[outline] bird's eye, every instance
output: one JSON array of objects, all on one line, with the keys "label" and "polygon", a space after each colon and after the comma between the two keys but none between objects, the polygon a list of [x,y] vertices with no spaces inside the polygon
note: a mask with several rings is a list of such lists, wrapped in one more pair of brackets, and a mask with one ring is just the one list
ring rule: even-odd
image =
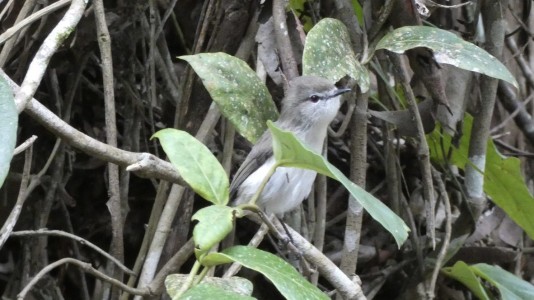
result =
[{"label": "bird's eye", "polygon": [[320,100],[320,97],[316,95],[312,95],[310,98],[310,100],[311,102],[316,103]]}]

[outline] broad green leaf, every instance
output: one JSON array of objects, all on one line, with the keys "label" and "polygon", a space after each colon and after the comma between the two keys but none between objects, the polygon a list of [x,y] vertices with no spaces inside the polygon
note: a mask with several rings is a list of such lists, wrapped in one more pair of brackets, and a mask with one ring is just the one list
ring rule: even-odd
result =
[{"label": "broad green leaf", "polygon": [[314,75],[326,78],[336,82],[347,75],[355,79],[358,83],[363,93],[369,89],[370,81],[367,69],[360,64],[356,57],[352,48],[349,35],[347,29],[343,23],[338,20],[328,18],[324,18],[311,29],[307,36],[303,54],[303,75]]},{"label": "broad green leaf", "polygon": [[329,299],[329,297],[309,282],[289,264],[275,255],[255,248],[244,246],[235,246],[218,253],[210,253],[210,255],[225,257],[242,265],[247,268],[252,269],[262,274],[271,281],[282,295],[289,300],[312,299]]},{"label": "broad green leaf", "polygon": [[520,300],[525,299],[534,299],[534,286],[511,273],[502,269],[501,267],[488,265],[483,263],[481,264],[476,264],[471,267],[476,274],[496,287],[500,292],[502,299],[508,300],[512,299],[516,299]]},{"label": "broad green leaf", "polygon": [[[485,173],[484,176],[484,191],[496,205],[503,209],[511,219],[527,233],[529,237],[534,238],[534,198],[528,189],[526,185],[520,169],[520,159],[513,157],[504,157],[499,153],[491,139],[489,138],[487,148]],[[451,136],[441,133],[438,126],[433,133],[426,135],[430,150],[431,158],[438,163],[444,163],[448,162],[457,166],[462,169],[469,163],[468,154],[473,119],[470,115],[466,115],[462,131],[463,134],[459,142],[459,147],[455,148],[451,143]],[[450,151],[450,157],[447,156]]]},{"label": "broad green leaf", "polygon": [[480,278],[497,288],[500,294],[500,299],[507,300],[513,300],[534,299],[534,286],[513,274],[505,270],[498,266],[493,266],[485,264],[476,264],[470,266],[459,260],[452,268],[444,268],[443,272],[447,275],[461,282],[465,285],[480,299],[490,299],[479,279]]},{"label": "broad green leaf", "polygon": [[18,122],[18,114],[14,100],[13,93],[10,87],[3,77],[0,76],[0,136],[2,141],[0,144],[0,187],[2,186],[9,170],[10,164],[16,144],[16,138]]},{"label": "broad green leaf", "polygon": [[154,134],[152,138],[158,138],[171,163],[175,166],[184,180],[188,183],[193,190],[205,199],[215,204],[227,205],[229,198],[229,180],[223,168],[207,147],[192,136],[187,132],[175,129],[168,128],[159,131]]},{"label": "broad green leaf", "polygon": [[182,56],[178,58],[185,60],[190,64],[202,81],[207,90],[220,109],[223,115],[229,119],[239,133],[253,143],[267,130],[265,125],[267,120],[276,120],[279,116],[275,105],[265,85],[256,75],[252,69],[243,61],[237,58],[224,53],[201,53],[201,54]]},{"label": "broad green leaf", "polygon": [[371,216],[393,235],[399,247],[404,243],[408,236],[409,229],[402,219],[384,204],[379,200],[351,181],[340,171],[336,167],[332,165],[322,156],[308,149],[295,137],[293,133],[279,129],[270,121],[268,125],[273,137],[273,150],[277,163],[285,167],[295,167],[313,170],[319,173],[340,181],[351,194],[366,210]]},{"label": "broad green leaf", "polygon": [[386,49],[397,53],[401,53],[412,48],[422,47],[431,48],[434,52],[434,56],[437,62],[452,65],[459,68],[483,74],[509,82],[518,88],[518,84],[515,78],[503,64],[496,58],[481,48],[469,42],[465,41],[456,35],[448,31],[432,27],[422,26],[406,26],[397,29],[389,33],[378,42],[376,49]]},{"label": "broad green leaf", "polygon": [[168,294],[173,300],[177,299],[235,299],[239,300],[244,299],[255,299],[248,296],[252,294],[253,288],[252,283],[247,279],[239,277],[224,278],[212,277],[205,277],[200,284],[190,289],[180,297],[178,298],[178,293],[188,276],[183,274],[170,274],[165,279],[165,284]]},{"label": "broad green leaf", "polygon": [[201,257],[205,253],[211,249],[216,244],[224,239],[232,230],[234,221],[234,215],[233,215],[235,208],[223,205],[212,205],[199,210],[192,216],[192,220],[196,220],[198,221],[193,230],[193,238],[195,242],[195,250],[197,258]]},{"label": "broad green leaf", "polygon": [[486,291],[480,281],[476,276],[469,266],[462,261],[457,261],[453,267],[442,268],[443,273],[452,278],[460,282],[470,289],[473,294],[477,297],[482,300],[488,300],[490,299],[487,294]]}]

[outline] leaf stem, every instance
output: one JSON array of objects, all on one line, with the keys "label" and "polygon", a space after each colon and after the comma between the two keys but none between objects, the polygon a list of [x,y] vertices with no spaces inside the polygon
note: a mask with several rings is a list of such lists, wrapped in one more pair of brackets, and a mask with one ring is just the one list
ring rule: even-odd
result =
[{"label": "leaf stem", "polygon": [[177,298],[181,298],[179,297],[186,292],[192,285],[196,275],[201,265],[199,261],[197,260],[196,260],[189,274],[189,275],[184,283],[184,284],[180,289],[177,294]]},{"label": "leaf stem", "polygon": [[195,278],[194,279],[193,286],[195,286],[197,285],[203,280],[207,273],[210,269],[210,267],[204,267],[197,277]]},{"label": "leaf stem", "polygon": [[269,170],[267,174],[261,183],[258,189],[251,199],[248,204],[255,205],[260,196],[262,192],[269,180],[272,176],[276,170],[276,168],[280,166],[281,164],[281,162],[276,162]]}]

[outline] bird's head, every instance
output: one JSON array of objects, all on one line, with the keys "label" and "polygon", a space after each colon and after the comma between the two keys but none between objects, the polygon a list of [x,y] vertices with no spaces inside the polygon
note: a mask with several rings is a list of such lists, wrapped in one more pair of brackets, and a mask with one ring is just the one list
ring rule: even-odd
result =
[{"label": "bird's head", "polygon": [[331,81],[317,76],[300,76],[290,81],[287,92],[282,104],[282,112],[280,117],[281,121],[307,126],[320,125],[326,127],[334,118],[340,106],[340,95],[351,90],[349,89],[336,87]]}]

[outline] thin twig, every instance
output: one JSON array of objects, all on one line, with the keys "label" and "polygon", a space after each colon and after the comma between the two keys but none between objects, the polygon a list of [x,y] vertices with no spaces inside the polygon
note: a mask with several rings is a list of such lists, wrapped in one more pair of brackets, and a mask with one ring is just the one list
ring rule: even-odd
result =
[{"label": "thin twig", "polygon": [[71,2],[71,0],[60,0],[38,11],[27,17],[20,22],[17,23],[12,27],[3,32],[0,36],[0,45],[2,44],[22,29],[43,17],[52,13],[61,8],[65,6]]},{"label": "thin twig", "polygon": [[[75,129],[49,110],[43,105],[35,99],[32,99],[26,107],[25,112],[54,134],[70,145],[90,155],[102,160],[112,162],[121,166],[127,167],[127,171],[137,172],[138,175],[150,178],[156,178],[165,180],[182,185],[187,185],[183,180],[174,167],[170,163],[160,159],[148,153],[138,153],[127,151],[114,147],[112,147],[89,136]],[[0,76],[7,80],[9,84],[14,91],[18,91],[20,88],[4,71],[0,69]]]},{"label": "thin twig", "polygon": [[68,238],[76,241],[94,250],[111,261],[115,264],[121,269],[125,272],[129,274],[134,275],[133,271],[125,266],[118,260],[91,242],[85,239],[73,234],[59,230],[55,230],[39,229],[35,231],[31,230],[15,231],[10,234],[10,237],[17,237],[38,236],[42,235],[49,236],[58,236]]},{"label": "thin twig", "polygon": [[434,168],[432,168],[432,172],[434,180],[437,184],[438,191],[440,196],[444,203],[445,207],[446,218],[445,229],[445,234],[443,238],[441,248],[435,262],[435,265],[428,285],[427,296],[430,300],[435,298],[435,288],[438,275],[442,266],[443,266],[447,252],[451,237],[452,226],[451,225],[451,207],[449,197],[446,190],[445,185],[441,177],[439,172]]},{"label": "thin twig", "polygon": [[408,108],[412,117],[417,127],[418,147],[417,154],[419,158],[420,165],[422,176],[424,198],[427,202],[427,232],[429,233],[432,243],[432,247],[435,248],[435,222],[434,218],[435,210],[435,206],[434,189],[432,179],[430,159],[429,150],[421,117],[413,91],[410,85],[410,81],[406,70],[403,66],[399,55],[397,54],[389,53],[389,57],[394,67],[397,79],[399,80],[408,104]]},{"label": "thin twig", "polygon": [[393,8],[395,1],[393,0],[386,0],[386,1],[383,5],[380,11],[380,14],[376,20],[369,29],[368,35],[370,40],[373,41],[381,29],[385,22],[389,17]]},{"label": "thin twig", "polygon": [[23,111],[26,106],[32,101],[32,98],[41,82],[50,60],[52,56],[75,28],[82,16],[87,4],[87,0],[73,0],[69,8],[61,20],[47,37],[37,52],[34,58],[30,64],[25,77],[20,88],[16,93],[15,100],[19,113]]},{"label": "thin twig", "polygon": [[[327,210],[327,181],[326,176],[322,175],[318,175],[315,182],[315,190],[316,208],[314,217],[315,219],[313,231],[313,244],[319,251],[323,251],[324,246],[325,242],[326,222]],[[317,285],[319,278],[318,272],[314,272],[311,277],[311,280],[314,285]],[[323,148],[323,155],[326,159],[327,151],[327,147],[326,142]]]},{"label": "thin twig", "polygon": [[524,101],[520,101],[510,85],[503,82],[499,82],[497,93],[500,100],[503,106],[510,114],[505,120],[491,130],[490,134],[495,132],[505,126],[511,118],[513,118],[517,126],[529,141],[534,145],[534,120],[526,108],[527,104],[534,99],[534,93],[528,97]]},{"label": "thin twig", "polygon": [[274,0],[272,4],[273,8],[272,12],[274,24],[274,32],[278,50],[286,78],[290,80],[298,76],[298,72],[297,63],[294,56],[292,47],[288,32],[289,32],[287,25],[286,18],[286,0]]},{"label": "thin twig", "polygon": [[72,264],[80,268],[85,272],[89,273],[97,278],[109,283],[121,289],[126,291],[131,294],[143,296],[154,296],[153,292],[149,288],[143,289],[138,289],[132,288],[126,285],[120,281],[106,275],[92,267],[91,264],[83,262],[73,258],[64,258],[50,264],[37,273],[32,279],[17,296],[17,299],[23,300],[34,285],[42,278],[53,269],[58,267],[64,264]]},{"label": "thin twig", "polygon": [[[141,272],[140,278],[138,283],[138,287],[143,287],[148,284],[153,279],[166,241],[174,218],[181,201],[184,190],[184,186],[173,185],[168,198],[166,201],[165,206],[157,223],[157,228],[154,237],[146,255],[145,262]],[[195,137],[202,142],[209,136],[220,117],[220,112],[214,102],[212,103],[206,117],[200,127]]]},{"label": "thin twig", "polygon": [[32,162],[33,147],[31,146],[25,151],[25,159],[23,168],[22,179],[16,203],[10,213],[0,230],[0,250],[9,236],[17,222],[21,212],[24,203],[27,198],[28,192],[28,186],[30,178],[30,174]]},{"label": "thin twig", "polygon": [[[2,49],[0,53],[0,68],[3,68],[5,64],[8,59],[13,47],[15,46],[17,40],[15,37],[14,39],[7,41],[7,42]],[[17,16],[17,19],[15,20],[15,24],[23,20],[33,9],[37,1],[35,0],[27,0],[29,1],[24,1],[24,3]]]},{"label": "thin twig", "polygon": [[[93,3],[99,48],[102,62],[101,64],[104,95],[106,143],[110,146],[117,147],[117,132],[114,88],[113,63],[111,49],[111,43],[109,31],[106,22],[105,12],[103,0],[94,0]],[[123,214],[123,205],[121,202],[120,190],[119,169],[117,165],[113,163],[108,163],[108,192],[109,198],[106,204],[109,210],[111,218],[112,237],[110,248],[111,255],[112,255],[122,262],[124,259],[124,221],[126,217]],[[122,278],[122,272],[114,268],[113,264],[108,264],[106,268],[108,272],[118,279]]]},{"label": "thin twig", "polygon": [[[161,213],[168,197],[167,197],[170,187],[170,183],[166,181],[161,181],[158,186],[154,202],[152,209],[142,242],[141,246],[138,251],[136,260],[134,264],[133,271],[135,275],[130,277],[128,280],[128,286],[133,287],[137,280],[140,272],[143,266],[146,256],[149,247],[152,240],[157,227],[157,224],[161,216]],[[124,292],[120,299],[123,300],[128,300],[128,294]]]},{"label": "thin twig", "polygon": [[[263,240],[265,236],[268,232],[269,230],[268,226],[264,223],[262,223],[262,224],[258,230],[250,241],[247,246],[252,247],[257,247]],[[223,278],[229,278],[233,276],[238,273],[242,266],[238,263],[234,262],[226,271],[222,277]]]},{"label": "thin twig", "polygon": [[[487,143],[489,136],[489,131],[494,109],[498,84],[499,80],[482,75],[480,79],[480,87],[481,91],[480,100],[480,108],[474,116],[473,123],[477,125],[472,128],[468,153],[469,163],[466,164],[464,185],[468,199],[468,203],[471,210],[473,220],[477,221],[486,206],[487,200],[484,194],[484,172],[486,164]],[[496,58],[501,58],[503,52],[505,36],[505,21],[504,16],[507,0],[496,0],[494,1],[483,1],[481,9],[485,32],[488,32],[486,41],[485,50]]]},{"label": "thin twig", "polygon": [[33,135],[20,145],[15,148],[13,152],[13,156],[15,156],[26,150],[28,147],[32,146],[36,139],[37,139],[37,135]]},{"label": "thin twig", "polygon": [[304,258],[317,267],[319,272],[330,282],[345,299],[366,299],[360,286],[353,281],[320,251],[311,244],[293,229],[287,225],[285,230],[280,222],[273,222],[276,229],[273,233],[281,240],[289,240],[287,236],[279,235],[287,229],[291,237],[291,244],[302,254]]}]

